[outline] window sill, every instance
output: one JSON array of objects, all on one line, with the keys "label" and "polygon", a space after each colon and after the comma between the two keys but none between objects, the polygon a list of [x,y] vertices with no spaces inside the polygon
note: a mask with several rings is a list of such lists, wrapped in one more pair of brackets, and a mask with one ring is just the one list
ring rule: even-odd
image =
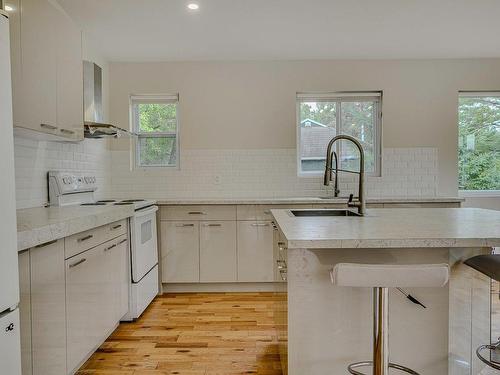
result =
[{"label": "window sill", "polygon": [[500,198],[500,190],[462,190],[458,192],[459,197],[467,198],[471,198],[476,197],[476,198],[483,197],[495,197]]}]

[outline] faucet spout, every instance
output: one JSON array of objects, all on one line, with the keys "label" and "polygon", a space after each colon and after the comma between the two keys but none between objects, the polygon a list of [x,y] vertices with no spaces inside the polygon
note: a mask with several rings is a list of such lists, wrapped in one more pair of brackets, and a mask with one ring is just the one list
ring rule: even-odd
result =
[{"label": "faucet spout", "polygon": [[[347,135],[338,135],[331,139],[327,146],[326,163],[324,177],[324,185],[329,186],[332,179],[332,173],[335,173],[335,196],[338,196],[338,171],[345,172],[354,173],[359,175],[358,192],[358,197],[357,201],[350,200],[348,203],[349,207],[357,207],[359,215],[364,215],[366,211],[366,206],[364,192],[364,150],[360,142],[354,137]],[[338,158],[336,152],[332,150],[333,145],[339,140],[346,140],[352,142],[358,149],[360,157],[360,163],[359,172],[339,169],[338,164]],[[335,159],[335,166],[333,169],[332,164]]]}]

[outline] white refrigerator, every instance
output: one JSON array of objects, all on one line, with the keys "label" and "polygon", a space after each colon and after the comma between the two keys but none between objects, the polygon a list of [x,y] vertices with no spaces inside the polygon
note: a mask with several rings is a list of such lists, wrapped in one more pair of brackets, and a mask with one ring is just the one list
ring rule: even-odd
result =
[{"label": "white refrigerator", "polygon": [[21,369],[19,313],[18,307],[19,301],[19,290],[16,213],[14,161],[11,78],[10,57],[9,23],[8,14],[0,8],[0,174],[1,178],[0,189],[0,374],[21,375]]}]

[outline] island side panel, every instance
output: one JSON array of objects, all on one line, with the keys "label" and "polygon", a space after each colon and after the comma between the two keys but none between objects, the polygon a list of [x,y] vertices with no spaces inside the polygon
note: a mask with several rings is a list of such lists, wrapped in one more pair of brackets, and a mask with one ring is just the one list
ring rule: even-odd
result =
[{"label": "island side panel", "polygon": [[[330,281],[329,271],[337,263],[341,262],[406,264],[411,263],[449,263],[449,249],[421,248],[417,249],[328,249],[320,250],[292,249],[288,250],[288,279],[289,375],[317,375],[346,373],[348,363],[372,359],[372,288],[352,288],[333,286]],[[391,361],[405,365],[427,375],[442,375],[448,373],[448,319],[449,305],[448,286],[441,288],[410,288],[411,293],[428,306],[426,310],[409,302],[405,297],[395,290],[390,291],[390,341]]]}]

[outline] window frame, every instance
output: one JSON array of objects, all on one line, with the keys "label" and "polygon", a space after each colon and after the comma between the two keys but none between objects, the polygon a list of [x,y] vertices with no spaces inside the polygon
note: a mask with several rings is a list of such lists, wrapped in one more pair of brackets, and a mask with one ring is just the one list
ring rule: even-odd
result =
[{"label": "window frame", "polygon": [[[134,94],[129,96],[130,126],[136,137],[134,137],[132,147],[133,153],[131,162],[134,169],[155,169],[162,168],[175,169],[180,170],[180,132],[179,109],[179,94]],[[134,110],[134,104],[147,104],[149,103],[154,104],[176,104],[176,132],[141,132],[140,127],[140,123],[138,117],[139,113]],[[175,165],[158,164],[142,165],[140,158],[140,142],[141,138],[175,138],[176,156],[176,161]]]},{"label": "window frame", "polygon": [[[324,175],[324,170],[318,171],[302,171],[301,147],[300,108],[301,103],[314,101],[317,102],[337,102],[336,121],[340,129],[341,135],[341,125],[342,114],[341,103],[351,101],[375,101],[374,112],[376,112],[374,117],[375,121],[374,136],[375,141],[374,148],[374,172],[365,172],[365,175],[373,177],[381,177],[382,165],[382,113],[383,93],[382,89],[377,91],[350,91],[328,92],[296,92],[296,150],[297,176],[304,178],[314,178]],[[340,153],[341,142],[338,142],[336,146],[336,153]]]},{"label": "window frame", "polygon": [[[459,124],[458,113],[460,106],[460,98],[467,98],[490,97],[496,97],[500,98],[500,90],[490,90],[468,91],[464,90],[458,92],[457,103],[457,134],[459,131]],[[461,190],[458,185],[458,196],[463,198],[484,197],[484,198],[491,197],[500,197],[500,190]],[[457,139],[457,182],[458,184],[460,173],[458,161],[458,154],[459,150],[458,145],[459,139]]]}]

